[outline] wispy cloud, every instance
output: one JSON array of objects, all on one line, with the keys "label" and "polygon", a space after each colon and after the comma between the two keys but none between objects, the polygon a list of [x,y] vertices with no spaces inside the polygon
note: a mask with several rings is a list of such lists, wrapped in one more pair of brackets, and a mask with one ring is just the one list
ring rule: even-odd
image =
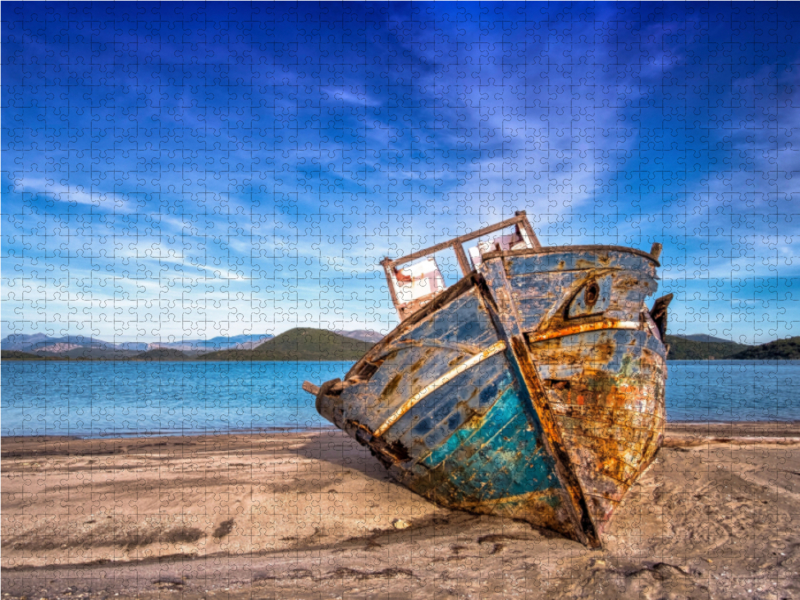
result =
[{"label": "wispy cloud", "polygon": [[136,207],[124,194],[95,190],[90,187],[88,189],[80,184],[65,184],[50,178],[43,177],[39,178],[24,177],[14,182],[14,191],[26,198],[31,198],[39,196],[44,196],[60,203],[89,206],[108,212],[126,213],[134,211]]},{"label": "wispy cloud", "polygon": [[372,107],[380,106],[383,103],[378,99],[373,97],[367,92],[364,85],[349,85],[351,86],[331,87],[324,87],[320,89],[323,100],[330,101],[332,105],[338,101],[349,104]]}]

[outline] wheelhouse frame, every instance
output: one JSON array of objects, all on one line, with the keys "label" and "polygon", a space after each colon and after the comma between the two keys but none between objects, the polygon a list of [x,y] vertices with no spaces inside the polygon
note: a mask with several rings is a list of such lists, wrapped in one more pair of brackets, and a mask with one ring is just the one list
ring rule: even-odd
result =
[{"label": "wheelhouse frame", "polygon": [[405,302],[398,297],[398,267],[449,248],[454,251],[463,276],[469,275],[475,267],[465,251],[463,245],[468,242],[484,236],[516,225],[516,231],[529,248],[539,251],[542,247],[534,231],[527,218],[526,211],[515,211],[515,217],[429,247],[396,259],[384,258],[380,263],[384,269],[391,299],[401,321],[432,300],[436,295],[445,290],[434,290],[431,294]]}]

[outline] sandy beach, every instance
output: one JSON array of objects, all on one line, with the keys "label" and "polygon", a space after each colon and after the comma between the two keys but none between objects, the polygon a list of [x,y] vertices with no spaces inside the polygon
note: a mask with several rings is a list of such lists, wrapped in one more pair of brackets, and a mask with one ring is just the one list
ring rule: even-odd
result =
[{"label": "sandy beach", "polygon": [[706,425],[670,424],[667,441],[651,468],[641,477],[612,521],[604,549],[593,550],[522,522],[452,511],[435,506],[392,481],[371,453],[337,430],[286,433],[89,440],[62,438],[2,438],[2,590],[4,598],[150,598],[166,594],[188,598],[755,598],[800,598],[800,424],[747,423]]}]

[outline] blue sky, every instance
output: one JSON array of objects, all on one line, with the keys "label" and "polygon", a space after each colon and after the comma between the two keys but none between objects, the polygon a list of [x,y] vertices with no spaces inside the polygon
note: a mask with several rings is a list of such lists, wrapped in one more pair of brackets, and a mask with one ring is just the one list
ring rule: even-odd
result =
[{"label": "blue sky", "polygon": [[[159,341],[249,333],[278,333],[296,326],[390,330],[397,322],[378,262],[527,210],[543,244],[606,243],[649,249],[654,240],[664,243],[661,293],[675,293],[669,327],[672,333],[708,333],[751,343],[800,334],[800,268],[793,246],[800,230],[797,87],[800,47],[796,39],[797,4],[466,4],[2,3],[2,333],[90,334],[111,341]],[[448,280],[455,280],[455,261],[441,258]]]}]

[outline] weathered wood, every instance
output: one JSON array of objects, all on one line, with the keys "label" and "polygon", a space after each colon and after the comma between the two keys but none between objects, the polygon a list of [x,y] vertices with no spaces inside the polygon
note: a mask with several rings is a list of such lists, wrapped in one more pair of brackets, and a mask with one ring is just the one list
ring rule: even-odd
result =
[{"label": "weathered wood", "polygon": [[501,341],[496,343],[477,354],[472,356],[441,376],[408,399],[389,416],[373,433],[374,437],[379,437],[388,431],[388,429],[413,408],[419,402],[438,388],[444,385],[469,369],[486,359],[502,351],[506,348],[505,342]]},{"label": "weathered wood", "polygon": [[320,388],[308,381],[304,381],[302,385],[302,389],[307,392],[315,396],[319,394]]},{"label": "weathered wood", "polygon": [[531,225],[526,216],[526,211],[519,211],[515,212],[516,216],[526,217],[519,223],[524,229],[532,244],[534,250],[540,250],[542,247]]},{"label": "weathered wood", "polygon": [[428,255],[458,245],[462,245],[467,242],[514,225],[528,222],[524,211],[519,211],[515,217],[506,220],[492,226],[486,227],[472,232],[429,247],[391,261],[391,266],[396,267]]},{"label": "weathered wood", "polygon": [[542,247],[537,250],[525,249],[487,252],[484,256],[485,260],[498,257],[508,257],[538,255],[546,255],[563,253],[576,256],[580,253],[586,252],[595,253],[599,251],[604,252],[615,252],[622,253],[623,256],[639,256],[647,259],[656,266],[660,266],[658,260],[648,253],[637,249],[610,245],[578,245],[574,246],[554,246]]},{"label": "weathered wood", "polygon": [[456,244],[454,248],[458,262],[462,271],[463,275],[468,275],[472,269],[471,264],[461,244]]},{"label": "weathered wood", "polygon": [[653,243],[652,248],[651,246],[650,254],[653,258],[654,260],[658,261],[660,257],[662,250],[662,244],[658,243]]},{"label": "weathered wood", "polygon": [[[392,271],[393,270],[392,261],[386,256],[380,263],[384,269],[391,300],[392,300],[393,306],[399,311],[398,306],[398,302]],[[402,315],[400,315],[402,320]]]},{"label": "weathered wood", "polygon": [[[561,434],[547,399],[547,394],[532,361],[517,319],[506,319],[504,323],[499,314],[490,309],[496,327],[507,342],[508,350],[508,360],[511,370],[520,383],[529,408],[535,415],[535,421],[542,430],[543,443],[554,460],[555,471],[568,495],[566,511],[570,517],[579,540],[590,547],[598,547],[600,543],[599,535],[589,513],[587,504],[576,473],[571,463],[571,458],[565,450]],[[482,286],[485,295],[490,296],[494,290],[502,290],[501,296],[509,298],[510,285],[503,270],[496,267],[499,261],[495,261],[495,267],[492,271],[491,288],[487,285]]]},{"label": "weathered wood", "polygon": [[[396,480],[433,501],[455,509],[509,516],[552,529],[592,547],[600,544],[605,526],[635,480],[653,459],[663,439],[666,349],[644,300],[656,291],[654,256],[628,248],[593,245],[486,253],[482,265],[408,316],[351,369],[344,382],[334,379],[318,388],[317,411],[372,451]],[[659,302],[655,315],[666,322],[666,305]],[[388,280],[397,263],[383,260]],[[317,386],[303,384],[312,393]],[[489,230],[506,227],[507,221]]]},{"label": "weathered wood", "polygon": [[668,307],[673,298],[673,294],[671,293],[656,300],[650,312],[651,317],[656,325],[663,341],[666,334],[667,320],[667,313]]}]

